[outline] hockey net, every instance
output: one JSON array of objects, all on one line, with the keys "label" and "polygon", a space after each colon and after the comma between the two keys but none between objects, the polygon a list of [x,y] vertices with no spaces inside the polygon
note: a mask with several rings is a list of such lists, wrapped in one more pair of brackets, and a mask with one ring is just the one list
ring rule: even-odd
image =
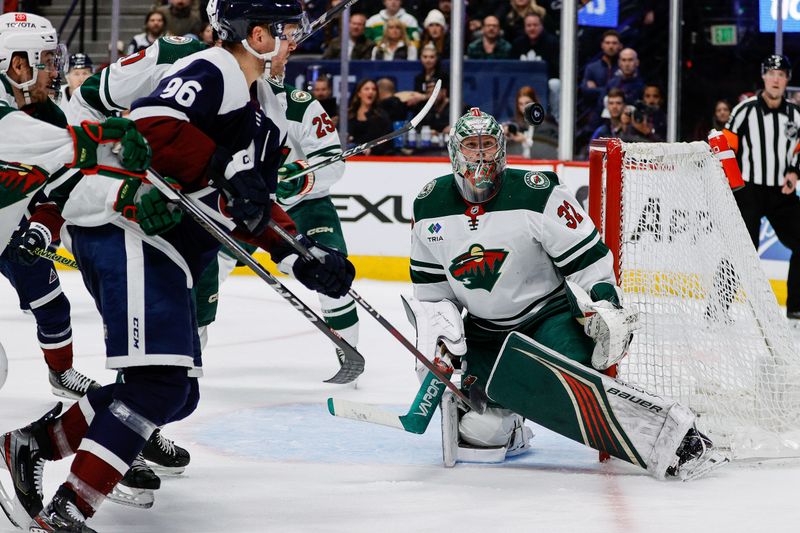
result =
[{"label": "hockey net", "polygon": [[699,414],[698,426],[719,446],[729,448],[736,459],[800,456],[800,360],[786,321],[760,265],[722,168],[706,143],[625,143],[612,139],[593,143],[590,152],[590,213],[613,254],[625,304],[640,312],[640,328],[635,335],[628,356],[619,364],[618,373],[622,380],[657,394],[677,399]]}]

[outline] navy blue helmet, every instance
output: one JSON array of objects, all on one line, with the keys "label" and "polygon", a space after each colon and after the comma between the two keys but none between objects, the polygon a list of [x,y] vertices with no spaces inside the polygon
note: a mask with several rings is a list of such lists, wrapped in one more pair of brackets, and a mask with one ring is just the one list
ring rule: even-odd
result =
[{"label": "navy blue helmet", "polygon": [[772,70],[781,70],[785,72],[790,79],[792,75],[792,69],[790,61],[786,56],[773,54],[763,60],[761,66],[761,72],[762,76],[766,74],[767,71]]},{"label": "navy blue helmet", "polygon": [[303,24],[304,19],[302,5],[298,0],[211,0],[208,4],[207,9],[209,20],[221,39],[228,42],[239,42],[245,39],[253,26],[268,24],[273,37],[282,37],[284,24]]},{"label": "navy blue helmet", "polygon": [[76,53],[69,56],[68,63],[68,70],[79,69],[87,68],[93,70],[93,63],[91,59],[87,54],[81,53]]}]

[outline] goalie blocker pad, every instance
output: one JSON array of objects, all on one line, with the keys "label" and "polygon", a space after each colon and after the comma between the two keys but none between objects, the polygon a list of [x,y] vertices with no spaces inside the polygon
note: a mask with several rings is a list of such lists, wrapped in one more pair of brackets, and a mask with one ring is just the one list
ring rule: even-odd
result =
[{"label": "goalie blocker pad", "polygon": [[491,399],[544,427],[585,445],[646,469],[657,478],[664,479],[667,469],[676,460],[676,452],[688,430],[694,426],[695,416],[687,407],[616,380],[578,363],[521,334],[514,332],[507,337],[488,380],[486,392]]}]

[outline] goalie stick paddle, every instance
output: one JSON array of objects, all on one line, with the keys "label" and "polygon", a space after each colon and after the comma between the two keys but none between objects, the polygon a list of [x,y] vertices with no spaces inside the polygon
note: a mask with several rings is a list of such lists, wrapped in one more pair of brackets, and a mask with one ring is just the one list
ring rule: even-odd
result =
[{"label": "goalie stick paddle", "polygon": [[230,251],[237,259],[248,267],[309,320],[312,324],[330,339],[344,354],[344,360],[340,361],[341,367],[337,374],[324,382],[343,384],[352,382],[363,373],[365,362],[363,356],[334,330],[327,325],[319,316],[280,282],[239,245],[237,241],[220,228],[212,219],[179,190],[175,189],[161,176],[152,169],[148,169],[148,180],[169,200],[176,203],[202,227]]},{"label": "goalie stick paddle", "polygon": [[[482,414],[485,410],[488,398],[482,388],[474,384],[469,389],[469,398],[433,363],[427,358],[387,320],[352,288],[347,293],[407,349],[439,380],[455,394],[469,408]],[[268,224],[280,237],[290,244],[303,256],[307,259],[314,259],[314,257],[304,245],[286,231],[271,220]]]},{"label": "goalie stick paddle", "polygon": [[301,170],[296,173],[285,177],[282,181],[295,179],[337,162],[353,156],[398,137],[415,128],[425,117],[433,106],[441,88],[442,82],[440,78],[437,82],[428,100],[423,108],[402,127],[394,131],[375,139],[361,144],[309,166]]},{"label": "goalie stick paddle", "polygon": [[328,10],[319,17],[310,23],[308,32],[304,33],[297,39],[295,41],[298,46],[306,40],[317,31],[329,24],[336,17],[346,9],[358,2],[358,0],[349,0],[345,2],[342,2]]}]

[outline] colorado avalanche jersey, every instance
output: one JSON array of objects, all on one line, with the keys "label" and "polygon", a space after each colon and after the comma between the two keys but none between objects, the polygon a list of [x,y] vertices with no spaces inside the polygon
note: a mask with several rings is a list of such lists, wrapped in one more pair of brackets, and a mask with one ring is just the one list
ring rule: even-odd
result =
[{"label": "colorado avalanche jersey", "polygon": [[[342,149],[336,128],[331,119],[318,101],[309,93],[287,84],[280,84],[269,78],[269,85],[284,106],[288,127],[288,138],[285,144],[285,161],[305,160],[311,165],[328,158],[341,153]],[[292,206],[306,200],[327,196],[331,186],[341,179],[344,172],[344,160],[324,167],[314,172],[315,180],[312,189],[308,194],[289,198],[289,202],[280,199],[281,205]]]},{"label": "colorado avalanche jersey", "polygon": [[194,39],[178,36],[166,36],[158,39],[149,47],[134,54],[124,57],[87,79],[64,106],[69,123],[76,124],[84,120],[98,121],[130,108],[134,100],[152,93],[158,83],[177,60],[207,48],[206,45]]},{"label": "colorado avalanche jersey", "polygon": [[565,297],[564,278],[575,282],[597,299],[613,299],[615,281],[611,253],[603,243],[591,220],[574,197],[552,172],[529,172],[507,168],[499,192],[489,202],[473,205],[465,202],[459,193],[452,174],[437,178],[426,185],[415,199],[410,271],[416,298],[426,301],[451,300],[467,309],[477,325],[490,330],[507,330],[527,321]]}]

